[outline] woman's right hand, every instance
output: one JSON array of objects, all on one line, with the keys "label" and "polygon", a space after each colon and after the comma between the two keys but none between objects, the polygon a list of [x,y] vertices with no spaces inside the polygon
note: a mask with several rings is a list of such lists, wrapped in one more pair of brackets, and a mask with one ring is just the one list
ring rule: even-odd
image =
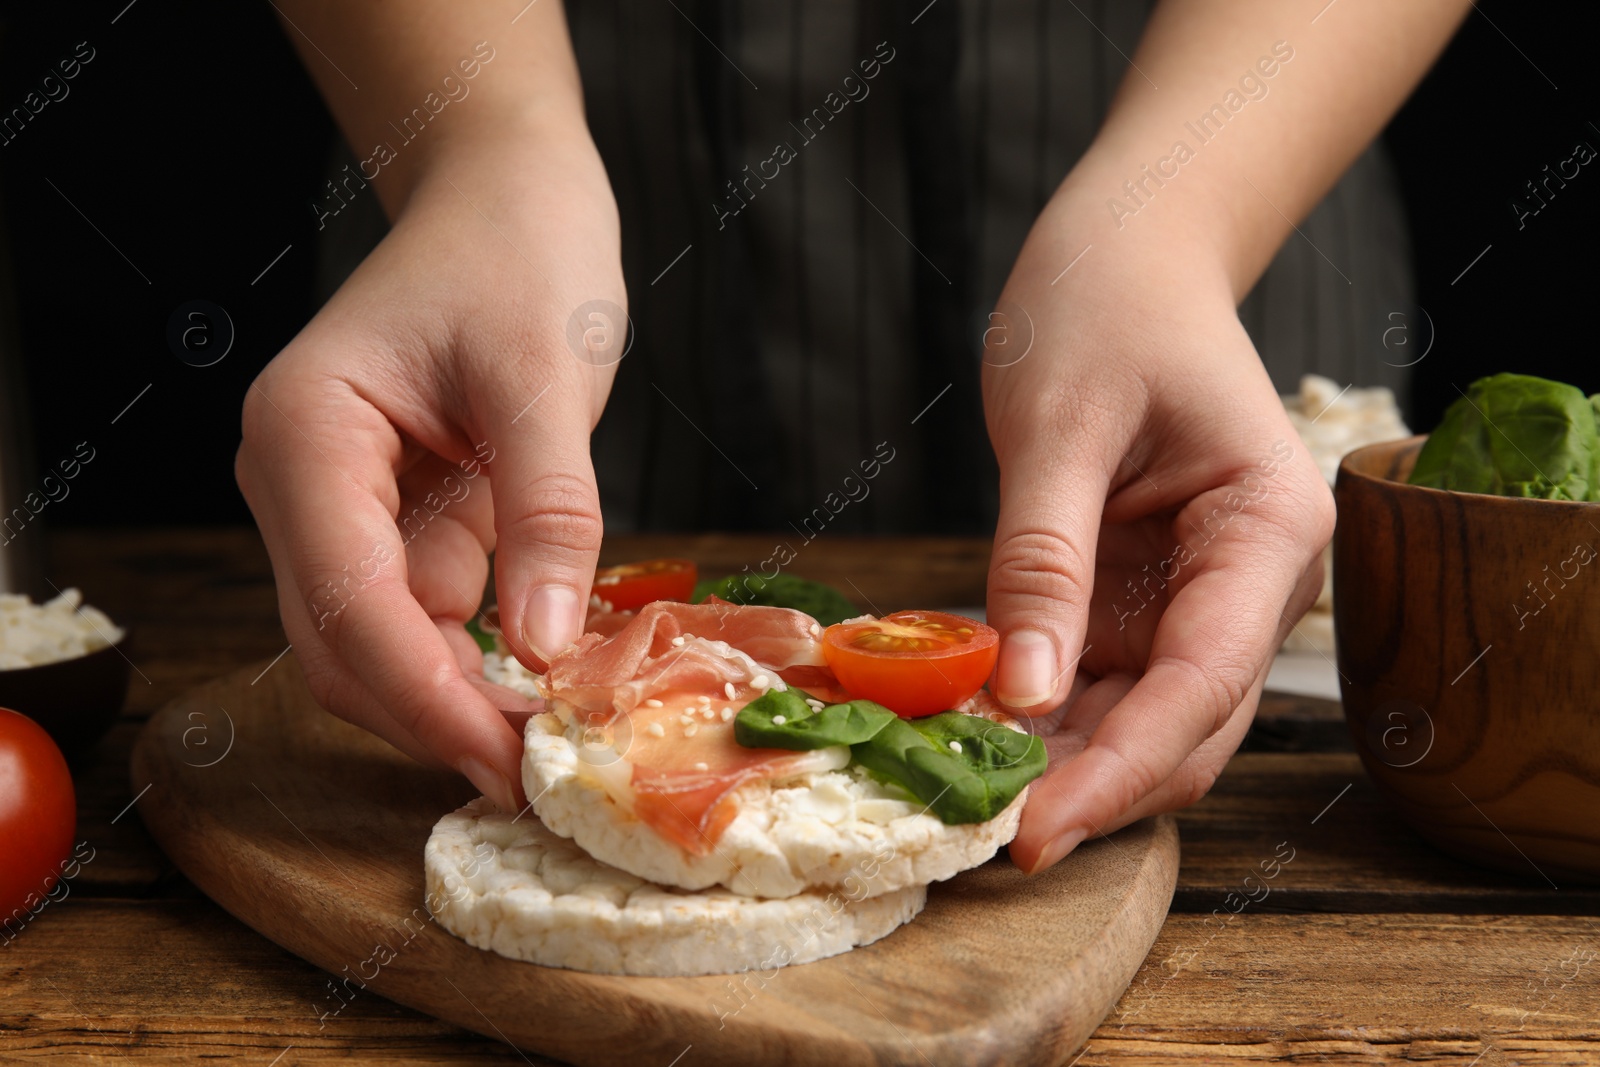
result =
[{"label": "woman's right hand", "polygon": [[520,806],[520,736],[501,712],[527,710],[527,701],[481,680],[481,654],[463,626],[477,611],[493,549],[502,631],[520,659],[546,658],[579,636],[600,544],[602,521],[587,441],[604,405],[628,333],[617,212],[602,165],[580,117],[558,129],[512,129],[440,144],[426,155],[388,236],[307,326],[262,372],[247,395],[236,475],[270,552],[285,630],[318,703],[422,761],[454,766],[503,809]]}]

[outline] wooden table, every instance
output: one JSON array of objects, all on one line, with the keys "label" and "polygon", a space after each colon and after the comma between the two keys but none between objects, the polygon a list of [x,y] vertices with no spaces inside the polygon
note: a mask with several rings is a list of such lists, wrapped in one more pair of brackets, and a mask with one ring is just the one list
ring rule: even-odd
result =
[{"label": "wooden table", "polygon": [[[1391,816],[1365,777],[1334,704],[1275,696],[1210,796],[1179,816],[1184,855],[1171,916],[1130,988],[1074,1065],[1288,1060],[1347,1065],[1399,1060],[1483,1066],[1600,1063],[1600,890],[1484,872],[1439,855]],[[195,684],[284,650],[269,565],[253,529],[59,532],[47,557],[51,581],[81,586],[92,601],[135,629],[134,673],[123,721],[76,768],[80,836],[96,850],[64,901],[47,907],[0,955],[0,1061],[197,1063],[217,1057],[281,1066],[337,1060],[411,1065],[526,1060],[512,1048],[366,995],[320,1029],[314,1011],[329,977],[253,932],[204,898],[157,850],[130,809],[127,756],[140,725],[155,709]],[[829,581],[886,610],[917,604],[981,604],[987,545],[969,540],[876,541],[829,538],[805,547],[795,571]],[[769,537],[617,537],[608,546],[608,562],[661,554],[693,555],[710,572],[754,566],[772,551]],[[1260,866],[1281,863],[1262,897]]]}]

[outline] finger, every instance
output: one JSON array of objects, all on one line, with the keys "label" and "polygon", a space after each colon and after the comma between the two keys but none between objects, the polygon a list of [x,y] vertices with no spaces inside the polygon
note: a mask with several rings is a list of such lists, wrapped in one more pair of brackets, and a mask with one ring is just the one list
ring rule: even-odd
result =
[{"label": "finger", "polygon": [[[524,715],[534,711],[534,702],[511,688],[487,680],[484,676],[482,651],[474,638],[468,634],[461,624],[452,620],[435,619],[440,631],[455,654],[468,681],[503,714]],[[512,726],[520,732],[520,728],[525,719],[507,718]]]},{"label": "finger", "polygon": [[1136,678],[1126,673],[1115,673],[1093,681],[1086,673],[1079,671],[1074,680],[1073,691],[1061,709],[1033,722],[1042,722],[1059,716],[1055,730],[1042,734],[1050,762],[1046,777],[1058,771],[1087,746],[1094,731],[1109,712],[1136,685]]},{"label": "finger", "polygon": [[[426,527],[414,528],[404,521],[400,529],[405,552],[409,587],[417,602],[430,617],[464,623],[478,614],[488,576],[488,560],[479,539],[445,509],[430,518]],[[426,505],[418,504],[410,510],[430,514]],[[410,500],[403,500],[401,514],[405,517]],[[485,485],[479,492],[486,498],[489,490]]]},{"label": "finger", "polygon": [[476,639],[465,630],[464,623],[474,617],[488,624],[480,606],[487,573],[486,549],[494,545],[493,514],[488,479],[478,482],[476,465],[453,465],[434,455],[399,478],[404,497],[401,504],[400,525],[406,546],[411,588],[456,656],[468,681],[505,716],[518,735],[535,706],[527,697],[483,678],[484,656]]},{"label": "finger", "polygon": [[484,659],[481,647],[459,622],[449,619],[435,618],[435,622],[447,644],[455,654],[465,676],[470,680],[483,676]]},{"label": "finger", "polygon": [[489,681],[481,677],[468,678],[477,690],[499,709],[510,724],[520,732],[520,726],[526,722],[525,717],[542,709],[542,702],[531,699],[507,687]]},{"label": "finger", "polygon": [[1285,610],[1277,640],[1279,647],[1283,644],[1302,618],[1320,599],[1327,576],[1327,566],[1320,552],[1307,563]]},{"label": "finger", "polygon": [[[1194,577],[1177,592],[1160,619],[1146,673],[1095,729],[1087,749],[1054,774],[1053,789],[1028,806],[1012,852],[1022,868],[1035,872],[1057,861],[1088,835],[1120,824],[1149,796],[1157,791],[1207,740],[1225,729],[1253,692],[1258,692],[1284,623],[1286,607],[1302,588],[1306,563],[1331,527],[1331,514],[1304,485],[1304,475],[1285,470],[1281,488],[1233,517],[1194,563]],[[1189,517],[1209,514],[1229,489],[1202,494],[1178,517],[1179,529]],[[1233,731],[1247,727],[1252,703]]]},{"label": "finger", "polygon": [[[1265,681],[1263,674],[1240,707],[1223,728],[1200,745],[1168,779],[1121,816],[1093,830],[1089,837],[1107,835],[1149,816],[1183,808],[1197,801],[1209,791],[1248,731]],[[1029,804],[1037,797],[1051,796],[1057,803],[1072,804],[1059,781],[1064,768],[1057,763],[1076,755],[1087,745],[1089,733],[1073,731],[1070,735],[1045,738],[1053,769],[1030,787]],[[1029,840],[1025,837],[1021,846],[1014,840],[1009,848],[1013,863],[1025,871],[1045,868],[1058,861],[1039,863],[1038,854],[1029,848]],[[1122,675],[1120,689],[1123,696],[1132,687],[1133,679]],[[1121,698],[1107,691],[1102,697],[1114,701]],[[1101,716],[1110,708],[1101,708]]]},{"label": "finger", "polygon": [[1084,640],[1093,581],[1096,543],[1109,477],[1107,468],[1085,450],[1055,446],[1042,433],[1021,454],[1008,456],[1002,466],[1001,505],[988,581],[987,619],[1002,635],[994,686],[995,698],[1010,708],[1027,715],[1040,714],[1061,703],[1070,685],[1075,662]]},{"label": "finger", "polygon": [[[1106,835],[1147,816],[1188,806],[1207,792],[1248,730],[1264,679],[1259,680],[1237,713],[1230,718],[1226,726],[1201,744],[1165,782],[1112,822],[1095,826],[1090,834]],[[1095,728],[1135,685],[1134,677],[1126,675],[1114,675],[1095,685],[1074,707],[1074,713],[1063,720],[1060,732],[1044,738],[1051,768],[1030,787],[1029,804],[1076,806],[1062,787],[1066,763],[1086,749]],[[1025,836],[1020,846],[1013,841],[1012,858],[1017,865],[1026,869],[1038,857]]]},{"label": "finger", "polygon": [[529,701],[512,691],[483,680],[483,653],[476,640],[464,628],[464,623],[475,617],[487,623],[480,607],[488,569],[486,548],[493,544],[492,506],[487,478],[479,482],[477,465],[452,465],[438,456],[431,456],[399,477],[403,495],[398,522],[406,549],[410,587],[419,604],[428,612],[455,655],[468,681],[502,711],[527,711]]},{"label": "finger", "polygon": [[1148,816],[1187,807],[1204,797],[1210,790],[1249,731],[1267,678],[1264,671],[1226,724],[1194,750],[1163,783],[1122,815],[1114,819],[1097,832],[1108,834]]},{"label": "finger", "polygon": [[373,734],[425,766],[444,767],[449,765],[397,721],[354,673],[339,662],[329,649],[309,634],[295,633],[301,638],[295,645],[296,655],[306,675],[308,684],[320,705],[341,719]]},{"label": "finger", "polygon": [[524,663],[546,662],[580,636],[599,551],[603,524],[589,447],[588,402],[579,402],[577,386],[556,382],[527,388],[528,396],[542,393],[533,412],[518,413],[527,403],[515,389],[493,390],[492,407],[485,418],[493,451],[489,462],[496,535],[496,588],[503,636]]},{"label": "finger", "polygon": [[1068,715],[1088,689],[1098,683],[1099,679],[1086,670],[1076,670],[1071,685],[1062,703],[1050,712],[1029,718],[1022,726],[1029,732],[1046,739],[1047,745],[1050,739],[1064,730]]},{"label": "finger", "polygon": [[[1263,671],[1250,691],[1224,726],[1205,740],[1162,785],[1100,831],[1107,834],[1148,816],[1189,806],[1207,794],[1251,728],[1267,679],[1267,673]],[[1285,611],[1274,641],[1274,648],[1280,647],[1298,618],[1317,599],[1325,570],[1319,556],[1306,567]]]},{"label": "finger", "polygon": [[396,522],[408,544],[422,535],[436,517],[446,517],[466,528],[479,543],[479,552],[486,553],[494,549],[493,504],[482,465],[474,455],[455,464],[431,451],[414,461],[397,476],[397,486],[403,499]]},{"label": "finger", "polygon": [[[1210,789],[1249,730],[1267,679],[1264,672],[1226,725],[1201,744],[1168,779],[1121,816],[1095,829],[1095,833],[1109,833],[1152,815],[1185,807],[1201,799]],[[1136,678],[1118,673],[1090,682],[1087,673],[1080,671],[1075,679],[1074,691],[1062,708],[1044,718],[1058,720],[1054,732],[1042,731],[1051,767],[1030,795],[1053,792],[1061,796],[1059,780],[1066,761],[1078,755],[1087,745],[1092,734],[1111,709],[1133,688]],[[1298,617],[1317,600],[1325,570],[1319,555],[1305,567],[1280,624],[1274,643],[1280,647]]]},{"label": "finger", "polygon": [[336,658],[309,626],[273,511],[254,486],[256,480],[249,457],[242,453],[236,467],[242,491],[251,505],[272,564],[280,613],[295,658],[313,693],[333,694],[318,703],[344,720],[379,737],[424,765],[443,765],[440,759],[393,719],[365,687],[339,664]]},{"label": "finger", "polygon": [[239,449],[235,466],[236,478],[256,520],[272,566],[281,619],[295,659],[313,693],[337,693],[336,699],[319,699],[319,704],[331,713],[375,735],[424,765],[440,765],[442,761],[395,721],[358,680],[352,679],[308,623],[305,607],[290,564],[287,546],[274,507],[263,483],[258,460],[248,440]]},{"label": "finger", "polygon": [[360,703],[347,678],[354,678],[386,710],[390,718],[436,756],[463,773],[501,807],[514,807],[520,792],[520,742],[502,715],[466,681],[451,649],[409,589],[404,548],[393,517],[399,506],[392,465],[400,458],[400,441],[385,416],[343,383],[288,380],[275,385],[270,397],[259,383],[252,388],[245,415],[246,446],[252,455],[271,456],[271,463],[254,463],[257,494],[265,498],[297,597],[284,611],[306,635],[301,641],[320,641],[337,659],[345,672],[323,671],[315,694],[330,710],[347,715]]}]

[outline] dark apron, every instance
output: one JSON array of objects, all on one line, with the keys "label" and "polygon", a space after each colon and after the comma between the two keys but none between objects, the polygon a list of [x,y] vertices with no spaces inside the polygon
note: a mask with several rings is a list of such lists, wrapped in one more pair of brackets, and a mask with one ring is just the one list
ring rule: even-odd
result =
[{"label": "dark apron", "polygon": [[[980,340],[1015,256],[1039,210],[1090,142],[1137,44],[1147,4],[1103,1],[947,0],[885,3],[752,0],[572,0],[567,5],[591,126],[618,199],[634,340],[592,445],[608,530],[786,529],[805,540],[826,532],[989,533],[994,520],[997,478],[983,427],[978,382]],[[1239,312],[1280,392],[1294,392],[1304,372],[1403,392],[1407,374],[1382,341],[1389,316],[1412,302],[1409,247],[1396,184],[1383,154],[1369,150],[1288,241]],[[329,258],[332,277],[352,266],[359,248]]]}]

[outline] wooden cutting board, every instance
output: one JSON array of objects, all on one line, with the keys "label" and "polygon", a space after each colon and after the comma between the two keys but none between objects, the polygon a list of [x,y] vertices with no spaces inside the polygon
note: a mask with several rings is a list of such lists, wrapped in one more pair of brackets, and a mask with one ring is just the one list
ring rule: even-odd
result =
[{"label": "wooden cutting board", "polygon": [[261,675],[264,663],[203,686],[163,709],[146,725],[133,754],[131,774],[141,816],[158,842],[189,878],[228,911],[269,938],[331,973],[319,1008],[331,1015],[362,988],[526,1050],[584,1065],[849,1065],[1060,1064],[1073,1054],[1116,1001],[1148,952],[1170,905],[1178,863],[1177,833],[1171,817],[1149,820],[1083,847],[1052,869],[1030,880],[1002,858],[931,888],[924,913],[880,942],[831,959],[757,975],[673,979],[600,976],[516,962],[469,946],[432,923],[424,906],[422,848],[436,820],[475,796],[463,778],[420,767],[379,740],[317,708],[291,656]]}]

